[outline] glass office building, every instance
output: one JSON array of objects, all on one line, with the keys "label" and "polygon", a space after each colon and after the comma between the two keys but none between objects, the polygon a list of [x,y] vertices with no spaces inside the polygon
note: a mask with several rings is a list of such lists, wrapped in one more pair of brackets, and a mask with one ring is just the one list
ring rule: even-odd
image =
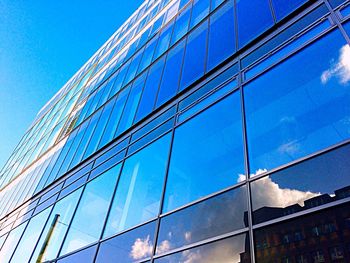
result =
[{"label": "glass office building", "polygon": [[223,263],[266,262],[304,263],[327,262],[350,262],[350,6],[346,0],[147,0],[58,92],[40,111],[0,172],[0,263],[49,262],[66,263],[85,262]]}]

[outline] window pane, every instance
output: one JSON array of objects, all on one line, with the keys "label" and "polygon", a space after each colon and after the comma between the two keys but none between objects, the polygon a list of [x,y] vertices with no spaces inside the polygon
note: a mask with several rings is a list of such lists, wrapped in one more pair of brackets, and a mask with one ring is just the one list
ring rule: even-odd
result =
[{"label": "window pane", "polygon": [[269,0],[237,0],[236,4],[237,6],[238,34],[238,39],[239,47],[242,47],[262,33],[274,24],[269,4]]},{"label": "window pane", "polygon": [[154,61],[168,49],[171,36],[173,28],[174,23],[172,22],[163,29],[159,37],[158,43],[156,49],[155,48],[155,53],[153,58],[153,62]]},{"label": "window pane", "polygon": [[204,74],[206,53],[207,31],[208,25],[208,21],[206,20],[193,31],[188,37],[183,68],[180,89],[181,91],[199,78]]},{"label": "window pane", "polygon": [[87,184],[84,191],[66,238],[60,255],[64,255],[70,252],[87,245],[99,239],[110,202],[120,170],[121,165],[119,164],[98,177]]},{"label": "window pane", "polygon": [[141,62],[140,61],[139,72],[140,72],[148,66],[149,66],[152,60],[152,59],[156,45],[157,44],[158,36],[156,36],[149,42],[145,48],[145,49]]},{"label": "window pane", "polygon": [[90,247],[78,252],[71,255],[67,257],[61,259],[56,262],[58,263],[86,263],[93,262],[93,261],[97,247],[97,245]]},{"label": "window pane", "polygon": [[176,129],[170,164],[163,210],[165,212],[186,204],[197,199],[237,183],[241,181],[244,169],[240,102],[240,98],[239,93],[234,93],[182,125]]},{"label": "window pane", "polygon": [[345,61],[349,60],[349,48],[339,31],[334,31],[271,70],[249,84],[245,88],[245,107],[246,111],[248,147],[250,160],[250,170],[252,174],[259,173],[295,160],[302,157],[344,140],[350,137],[350,125],[348,121],[350,114],[350,90],[347,65]]},{"label": "window pane", "polygon": [[7,238],[0,251],[0,262],[9,262],[10,258],[12,255],[21,236],[23,232],[25,227],[26,227],[27,223],[24,223],[22,224],[10,232]]},{"label": "window pane", "polygon": [[104,236],[109,236],[135,225],[146,221],[158,215],[161,195],[167,162],[170,140],[170,134],[168,134],[148,146],[130,157],[125,161],[121,176],[113,202],[110,215],[105,230]]},{"label": "window pane", "polygon": [[247,211],[247,200],[245,186],[219,195],[207,200],[165,217],[161,219],[159,234],[157,244],[158,244],[156,253],[161,253],[213,237],[217,236],[237,230],[241,228],[247,227],[245,218]]},{"label": "window pane", "polygon": [[304,3],[308,1],[306,0],[272,0],[273,5],[277,21],[278,20],[280,20],[286,16]]},{"label": "window pane", "polygon": [[191,13],[191,7],[192,5],[190,4],[179,14],[176,20],[172,37],[171,42],[171,44],[174,44],[176,42],[186,34],[188,30],[190,17]]},{"label": "window pane", "polygon": [[[348,254],[341,256],[337,258],[333,256],[334,252],[334,247],[337,246],[340,248],[348,247],[349,243],[349,236],[344,233],[349,233],[350,227],[349,221],[350,219],[350,206],[348,202],[346,205],[338,206],[291,220],[261,228],[254,232],[254,237],[256,262],[281,262],[281,259],[289,259],[283,262],[328,262],[349,262],[350,258]],[[289,257],[295,256],[296,261],[292,261]]]},{"label": "window pane", "polygon": [[11,260],[12,263],[17,263],[26,262],[30,259],[31,253],[27,252],[32,252],[40,235],[42,230],[51,210],[51,207],[50,207],[37,215],[31,219],[29,223],[13,256]]},{"label": "window pane", "polygon": [[350,156],[350,144],[322,155],[298,164],[253,182],[251,185],[253,213],[253,218],[255,223],[260,223],[268,220],[309,209],[318,206],[345,198],[349,196],[350,182],[350,168],[347,164]]},{"label": "window pane", "polygon": [[178,89],[181,70],[183,58],[185,47],[185,39],[171,49],[168,54],[166,63],[161,83],[160,88],[157,99],[157,107],[161,105],[175,95]]},{"label": "window pane", "polygon": [[234,22],[234,18],[233,1],[229,1],[218,10],[210,17],[210,22],[208,52],[208,62],[207,69],[209,70],[213,68],[233,54],[235,51],[235,41]]},{"label": "window pane", "polygon": [[96,259],[96,263],[112,263],[116,262],[121,263],[138,262],[147,258],[151,256],[153,248],[154,241],[155,227],[156,225],[154,221],[150,223],[122,234],[106,241],[102,243],[99,249],[98,254]]},{"label": "window pane", "polygon": [[201,20],[209,14],[210,0],[195,0],[193,4],[192,13],[190,24],[190,29],[194,28]]},{"label": "window pane", "polygon": [[158,90],[159,84],[162,74],[165,61],[165,56],[156,62],[155,62],[150,69],[142,95],[138,108],[136,116],[135,121],[136,122],[144,117],[152,111],[154,106]]},{"label": "window pane", "polygon": [[158,259],[153,260],[156,263],[171,263],[180,262],[203,263],[209,263],[218,262],[222,263],[237,262],[250,262],[250,258],[249,239],[248,234],[243,234],[236,236],[232,237],[204,245],[190,249]]},{"label": "window pane", "polygon": [[136,54],[135,55],[133,58],[124,81],[124,85],[125,85],[131,81],[135,76],[140,62],[142,57],[143,51],[143,49]]}]

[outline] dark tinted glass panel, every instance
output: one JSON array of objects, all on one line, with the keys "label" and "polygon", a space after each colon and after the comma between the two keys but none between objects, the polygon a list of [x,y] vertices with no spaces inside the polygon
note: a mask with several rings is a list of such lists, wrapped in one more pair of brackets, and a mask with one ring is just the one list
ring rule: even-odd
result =
[{"label": "dark tinted glass panel", "polygon": [[154,64],[153,64],[149,71],[149,75],[148,75],[147,79],[138,108],[135,120],[136,121],[140,120],[152,111],[154,106],[161,77],[162,76],[163,66],[164,68],[165,57],[164,57],[160,59]]},{"label": "dark tinted glass panel", "polygon": [[248,226],[245,217],[247,210],[247,200],[245,186],[219,195],[210,199],[200,202],[200,203],[174,213],[161,219],[161,221],[157,244],[158,244],[157,253],[163,253],[169,250],[200,241],[213,237],[237,230]]},{"label": "dark tinted glass panel", "polygon": [[164,182],[165,170],[167,163],[170,141],[170,134],[168,134],[148,146],[130,157],[125,161],[111,210],[105,230],[104,236],[109,236],[128,228],[151,219],[158,215],[159,209],[160,199]]},{"label": "dark tinted glass panel", "polygon": [[238,39],[239,47],[242,47],[274,24],[269,4],[269,0],[236,0],[237,9],[238,31]]},{"label": "dark tinted glass panel", "polygon": [[99,239],[112,196],[119,173],[121,165],[118,165],[88,183],[85,188],[71,224],[64,242],[60,255],[64,255],[75,250],[90,244]]},{"label": "dark tinted glass panel", "polygon": [[96,263],[112,263],[117,262],[121,263],[138,262],[151,256],[154,244],[155,222],[150,223],[122,234],[106,241],[102,243],[99,249],[98,254],[96,259]]},{"label": "dark tinted glass panel", "polygon": [[348,70],[344,63],[349,48],[339,31],[334,31],[320,40],[279,65],[249,84],[245,88],[245,106],[247,117],[247,128],[251,173],[253,175],[289,162],[349,138],[350,134],[348,118],[350,114],[350,87],[348,83],[350,79],[347,74]]},{"label": "dark tinted glass panel", "polygon": [[218,262],[222,263],[241,262],[250,262],[250,258],[249,239],[248,234],[242,234],[237,236],[232,237],[218,241],[201,246],[190,249],[158,259],[153,262],[158,263],[189,263],[187,262],[196,263],[207,263]]},{"label": "dark tinted glass panel", "polygon": [[347,164],[349,160],[350,152],[350,144],[327,153],[268,176],[255,181],[251,184],[252,200],[254,222],[257,223],[298,212],[342,199],[350,196],[350,168]]},{"label": "dark tinted glass panel", "polygon": [[186,34],[188,30],[190,17],[191,13],[191,7],[192,5],[191,4],[185,8],[178,16],[176,20],[172,37],[171,41],[171,45],[172,44],[176,42]]},{"label": "dark tinted glass panel", "polygon": [[192,28],[198,24],[204,17],[208,15],[209,11],[210,4],[210,0],[195,0],[193,4],[191,19],[190,24],[190,28]]},{"label": "dark tinted glass panel", "polygon": [[204,74],[205,61],[206,57],[206,49],[207,35],[208,21],[206,20],[193,31],[188,37],[183,67],[182,74],[180,90],[182,90],[199,78]]},{"label": "dark tinted glass panel", "polygon": [[242,130],[241,125],[240,98],[239,93],[235,93],[221,101],[182,125],[176,129],[170,164],[165,198],[163,211],[168,211],[204,196],[234,184],[241,181],[244,173],[243,162]]},{"label": "dark tinted glass panel", "polygon": [[210,70],[216,66],[235,52],[235,41],[234,22],[234,18],[233,1],[229,1],[213,14],[210,18],[209,40],[208,47],[208,60],[207,69]]},{"label": "dark tinted glass panel", "polygon": [[272,0],[273,5],[277,21],[281,19],[293,11],[298,7],[302,5],[304,3],[308,1],[306,0]]},{"label": "dark tinted glass panel", "polygon": [[157,106],[161,105],[172,97],[176,94],[178,88],[181,70],[182,64],[185,45],[185,41],[183,40],[171,49],[168,54],[166,63],[161,83],[157,99]]},{"label": "dark tinted glass panel", "polygon": [[86,263],[93,262],[95,254],[97,247],[97,245],[90,247],[78,252],[71,255],[67,257],[61,259],[56,262],[58,263],[82,263],[82,262]]},{"label": "dark tinted glass panel", "polygon": [[[255,250],[256,262],[289,262],[287,261],[279,261],[282,259],[290,259],[290,262],[350,262],[350,257],[348,253],[344,253],[348,247],[350,240],[350,204],[335,207],[305,216],[296,219],[265,227],[254,232]],[[291,261],[293,258],[296,261]]]}]

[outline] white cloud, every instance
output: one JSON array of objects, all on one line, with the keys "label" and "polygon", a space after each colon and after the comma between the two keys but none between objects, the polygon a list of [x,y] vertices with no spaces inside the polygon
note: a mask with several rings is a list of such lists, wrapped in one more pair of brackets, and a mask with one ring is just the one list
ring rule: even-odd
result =
[{"label": "white cloud", "polygon": [[326,84],[332,77],[336,77],[338,80],[340,84],[347,84],[350,80],[350,49],[349,45],[345,45],[340,49],[339,54],[339,56],[338,61],[333,63],[329,69],[324,71],[321,75],[321,80],[322,84]]},{"label": "white cloud", "polygon": [[152,253],[153,246],[151,241],[150,240],[150,236],[148,235],[145,239],[137,238],[132,246],[132,251],[131,249],[130,255],[132,258],[136,260],[144,258],[151,255]]},{"label": "white cloud", "polygon": [[159,246],[157,246],[157,253],[162,254],[160,253],[164,253],[170,250],[171,249],[171,245],[170,241],[166,240],[165,240],[161,242]]}]

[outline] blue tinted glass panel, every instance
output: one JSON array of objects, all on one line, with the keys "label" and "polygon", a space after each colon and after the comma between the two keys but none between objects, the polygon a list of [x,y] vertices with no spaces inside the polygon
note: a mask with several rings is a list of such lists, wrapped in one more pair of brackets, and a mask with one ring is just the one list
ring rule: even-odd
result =
[{"label": "blue tinted glass panel", "polygon": [[149,42],[145,48],[145,50],[141,61],[139,67],[138,72],[140,72],[146,68],[146,67],[150,65],[150,63],[151,63],[155,48],[157,43],[158,37],[156,36]]},{"label": "blue tinted glass panel", "polygon": [[128,62],[122,66],[114,84],[113,90],[114,88],[115,92],[119,91],[122,87],[122,85],[123,83],[128,70],[129,64],[130,66],[130,61]]},{"label": "blue tinted glass panel", "polygon": [[201,20],[209,14],[210,0],[195,0],[193,4],[191,19],[190,24],[190,29],[191,29],[197,25]]},{"label": "blue tinted glass panel", "polygon": [[149,72],[138,108],[136,116],[135,121],[136,122],[144,117],[152,111],[154,106],[160,81],[162,74],[165,61],[165,56],[154,63],[150,69]]},{"label": "blue tinted glass panel", "polygon": [[161,195],[164,181],[165,171],[167,164],[168,155],[170,143],[170,134],[168,134],[148,146],[130,157],[125,162],[109,216],[104,234],[104,236],[109,236],[128,228],[154,218],[158,215]]},{"label": "blue tinted glass panel", "polygon": [[137,262],[145,259],[151,256],[154,242],[155,222],[150,223],[115,237],[104,242],[100,246],[96,260],[96,263],[112,263],[116,262],[121,263]]},{"label": "blue tinted glass panel", "polygon": [[211,0],[211,10],[212,10],[216,9],[219,5],[225,1],[226,0]]},{"label": "blue tinted glass panel", "polygon": [[272,0],[272,2],[277,20],[280,20],[286,16],[304,3],[308,1],[306,0]]},{"label": "blue tinted glass panel", "polygon": [[125,103],[127,99],[128,94],[130,90],[130,87],[128,87],[125,89],[119,94],[115,104],[109,120],[105,129],[101,140],[99,144],[99,149],[101,148],[113,139],[115,133],[117,129],[121,115],[123,111]]},{"label": "blue tinted glass panel", "polygon": [[153,61],[154,61],[168,49],[171,36],[173,28],[174,23],[172,22],[165,28],[162,31],[159,37],[158,43],[154,54]]},{"label": "blue tinted glass panel", "polygon": [[145,81],[145,74],[141,76],[134,82],[124,109],[122,117],[116,133],[114,136],[115,137],[122,133],[132,125],[135,115],[138,106],[142,91]]},{"label": "blue tinted glass panel", "polygon": [[142,57],[143,51],[143,49],[136,54],[135,54],[134,58],[133,58],[124,81],[124,85],[125,85],[131,81],[134,78],[138,68],[140,62]]},{"label": "blue tinted glass panel", "polygon": [[97,245],[90,247],[78,252],[63,258],[57,261],[57,263],[83,263],[81,262],[88,263],[93,262],[95,254],[97,247]]},{"label": "blue tinted glass panel", "polygon": [[166,212],[217,191],[240,182],[244,173],[244,167],[242,137],[240,102],[240,98],[239,93],[234,93],[193,118],[176,129],[175,134],[167,182],[163,211]]},{"label": "blue tinted glass panel", "polygon": [[206,55],[207,32],[208,26],[208,21],[206,20],[193,31],[188,37],[187,44],[184,61],[181,80],[180,90],[182,90],[188,86],[203,75],[204,71]]},{"label": "blue tinted glass panel", "polygon": [[85,188],[80,201],[62,248],[60,255],[64,255],[70,252],[87,245],[99,239],[112,196],[119,173],[121,165],[119,164],[98,177],[87,184]]},{"label": "blue tinted glass panel", "polygon": [[178,16],[176,20],[172,37],[171,42],[171,44],[174,44],[176,42],[186,34],[188,30],[190,17],[191,13],[191,7],[192,5],[191,4],[183,10]]},{"label": "blue tinted glass panel", "polygon": [[156,106],[158,107],[171,98],[177,93],[181,71],[182,64],[185,47],[185,39],[171,49],[168,54],[162,79],[160,87],[158,94]]},{"label": "blue tinted glass panel", "polygon": [[269,4],[269,0],[237,0],[236,4],[237,6],[238,33],[238,41],[239,47],[242,47],[262,33],[274,24]]},{"label": "blue tinted glass panel", "polygon": [[208,50],[208,58],[207,71],[213,68],[233,54],[235,51],[235,39],[234,22],[234,18],[233,1],[229,1],[218,10],[210,17],[210,22]]},{"label": "blue tinted glass panel", "polygon": [[350,137],[350,132],[348,119],[350,115],[350,88],[346,62],[349,47],[339,32],[334,31],[313,44],[277,66],[249,84],[245,88],[245,104],[247,124],[247,135],[250,160],[250,171],[252,175],[259,173],[295,160],[336,143],[340,142]]}]

